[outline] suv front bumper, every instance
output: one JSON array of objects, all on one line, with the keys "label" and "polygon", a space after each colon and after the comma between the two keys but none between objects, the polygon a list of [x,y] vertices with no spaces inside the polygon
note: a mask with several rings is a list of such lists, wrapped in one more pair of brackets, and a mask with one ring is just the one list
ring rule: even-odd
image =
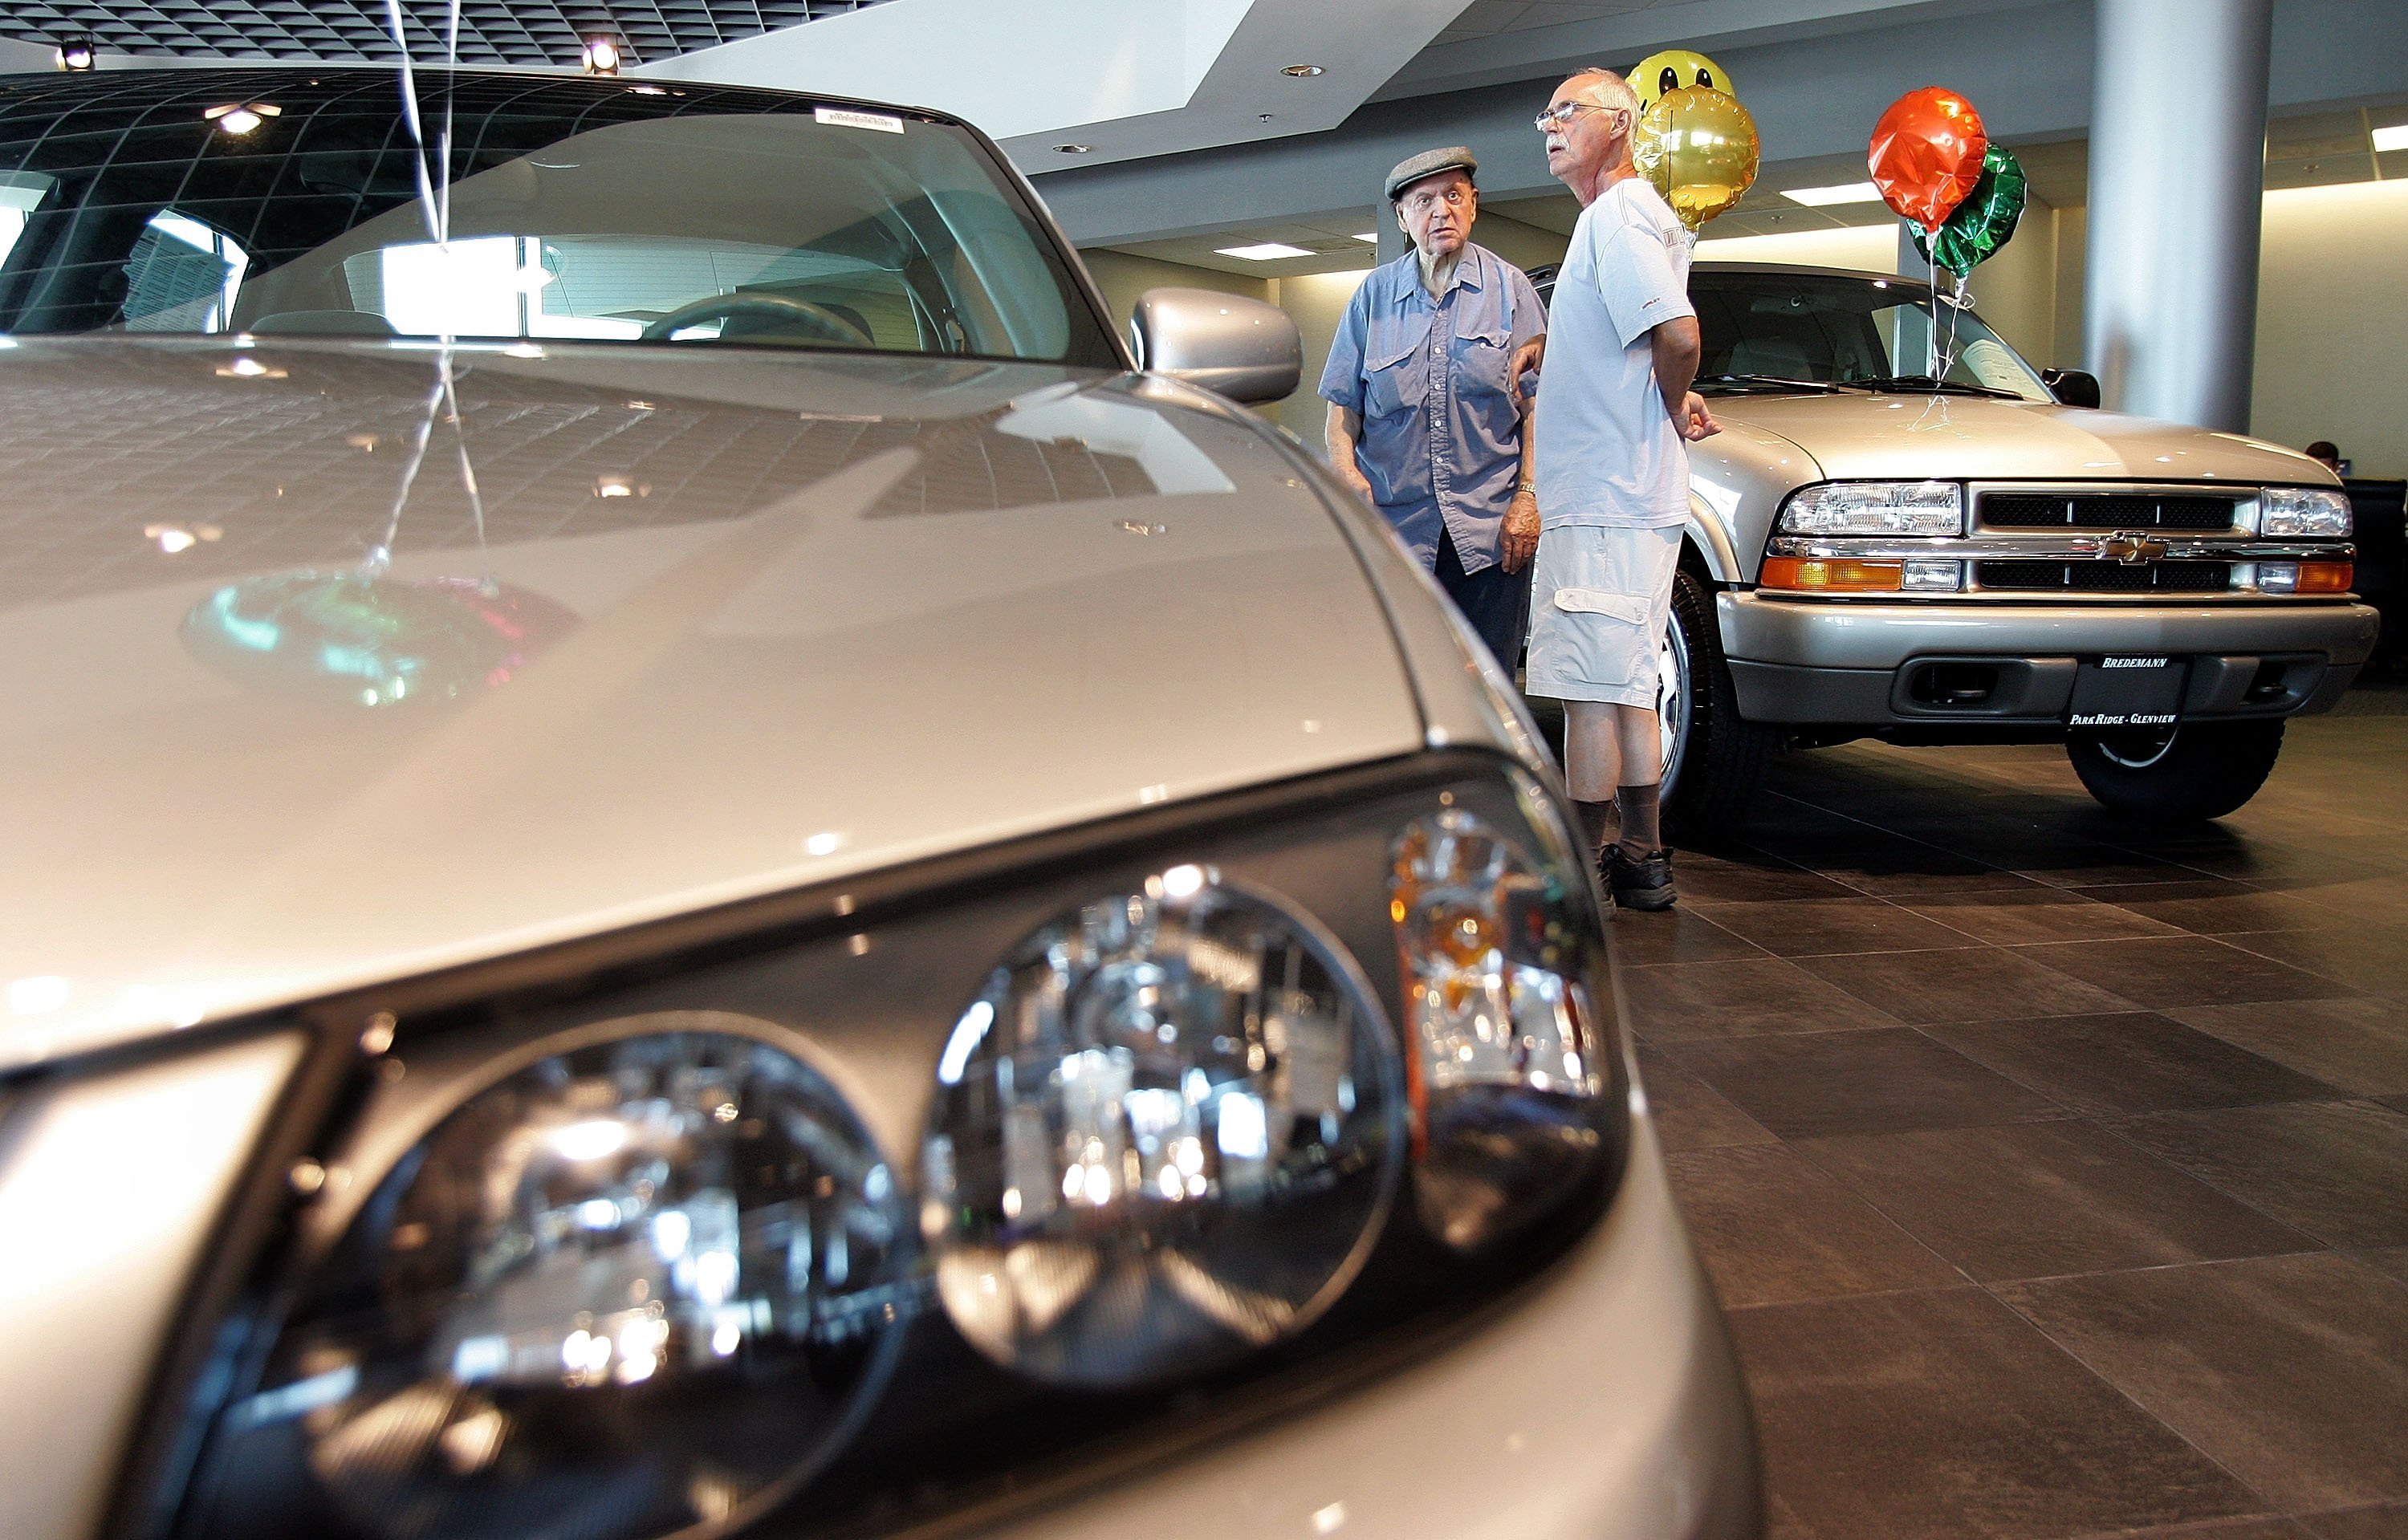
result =
[{"label": "suv front bumper", "polygon": [[2328,709],[2352,681],[2373,647],[2380,621],[2373,608],[2349,600],[2219,603],[1880,601],[1774,597],[1758,592],[1725,591],[1716,596],[1717,617],[1742,716],[1755,722],[1868,727],[2030,726],[2063,720],[2080,659],[2106,655],[2177,654],[2195,660],[2183,708],[2186,720],[2281,718]]}]

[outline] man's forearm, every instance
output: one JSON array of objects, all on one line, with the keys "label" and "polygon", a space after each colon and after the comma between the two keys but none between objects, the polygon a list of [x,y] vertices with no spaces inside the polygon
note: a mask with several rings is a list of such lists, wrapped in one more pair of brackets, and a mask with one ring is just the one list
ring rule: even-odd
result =
[{"label": "man's forearm", "polygon": [[1355,414],[1334,403],[1329,406],[1326,420],[1325,435],[1327,457],[1332,469],[1343,478],[1352,480],[1364,479],[1356,455],[1359,432],[1359,420]]},{"label": "man's forearm", "polygon": [[1701,360],[1701,341],[1696,319],[1684,317],[1661,323],[1650,334],[1654,370],[1660,392],[1669,412],[1676,417],[1683,414],[1685,399],[1695,380]]},{"label": "man's forearm", "polygon": [[1537,405],[1534,400],[1525,409],[1521,424],[1520,463],[1517,482],[1520,487],[1535,488],[1536,473]]}]

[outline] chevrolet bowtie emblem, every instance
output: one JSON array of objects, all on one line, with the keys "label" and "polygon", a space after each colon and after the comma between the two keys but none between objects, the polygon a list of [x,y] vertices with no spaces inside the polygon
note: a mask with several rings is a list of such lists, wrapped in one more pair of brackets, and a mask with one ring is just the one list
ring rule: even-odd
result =
[{"label": "chevrolet bowtie emblem", "polygon": [[2098,541],[2096,548],[2099,559],[2115,561],[2125,564],[2141,564],[2159,560],[2165,556],[2169,548],[2166,541],[2135,532],[2117,531]]}]

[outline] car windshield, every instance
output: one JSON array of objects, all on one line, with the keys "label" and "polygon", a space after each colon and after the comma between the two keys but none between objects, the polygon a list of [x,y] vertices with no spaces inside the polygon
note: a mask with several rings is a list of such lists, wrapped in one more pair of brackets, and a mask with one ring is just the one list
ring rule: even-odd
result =
[{"label": "car windshield", "polygon": [[1941,306],[1939,342],[1951,355],[1947,368],[1935,371],[1931,292],[1922,285],[1881,278],[1701,269],[1693,274],[1691,289],[1702,333],[1701,381],[1728,380],[1735,388],[1791,381],[1834,384],[1865,383],[1907,390],[1962,389],[2045,402],[2055,399],[2036,372],[1972,312]]},{"label": "car windshield", "polygon": [[[767,92],[679,84],[419,71],[426,138],[450,142],[449,166],[430,151],[424,182],[394,71],[182,70],[24,79],[0,86],[0,331],[17,335],[112,332],[711,342],[1116,365],[1110,335],[1026,198],[972,133],[924,115],[825,104]],[[448,240],[437,241],[431,210],[448,206]]]}]

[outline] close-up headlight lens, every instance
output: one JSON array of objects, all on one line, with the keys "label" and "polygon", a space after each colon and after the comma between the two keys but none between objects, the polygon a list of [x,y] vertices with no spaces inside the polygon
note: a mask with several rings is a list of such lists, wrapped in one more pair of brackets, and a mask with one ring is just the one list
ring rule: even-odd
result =
[{"label": "close-up headlight lens", "polygon": [[2268,488],[2260,493],[2258,532],[2268,535],[2304,536],[2345,536],[2353,533],[2353,506],[2345,493],[2329,489]]},{"label": "close-up headlight lens", "polygon": [[276,1348],[265,1390],[228,1409],[218,1533],[265,1533],[241,1517],[252,1499],[290,1516],[295,1494],[248,1492],[244,1469],[307,1471],[322,1508],[308,1531],[398,1537],[558,1534],[643,1540],[727,1518],[791,1487],[831,1454],[881,1371],[910,1237],[891,1174],[853,1115],[822,1078],[784,1050],[732,1034],[681,1032],[621,1039],[545,1059],[480,1093],[443,1120],[367,1202],[330,1265],[331,1281],[303,1305]]},{"label": "close-up headlight lens", "polygon": [[1829,483],[1807,487],[1791,495],[1782,509],[1777,528],[1784,534],[1815,535],[1956,535],[1964,533],[1962,487],[1953,481]]},{"label": "close-up headlight lens", "polygon": [[996,1362],[1045,1381],[1091,1388],[1132,1384],[1211,1367],[1301,1330],[1347,1285],[1367,1253],[1389,1203],[1405,1136],[1399,1072],[1386,1022],[1350,963],[1298,918],[1193,865],[1170,867],[1138,890],[1102,897],[1036,931],[1008,956],[959,1021],[938,1067],[939,1094],[923,1162],[923,1221],[944,1305],[961,1333]]},{"label": "close-up headlight lens", "polygon": [[1409,1082],[1420,1116],[1414,1164],[1414,1201],[1428,1226],[1458,1249],[1475,1250],[1544,1215],[1595,1172],[1605,1149],[1596,1120],[1603,1078],[1585,985],[1593,929],[1559,877],[1484,819],[1452,807],[1413,821],[1393,844],[1390,894],[1406,999]]}]

